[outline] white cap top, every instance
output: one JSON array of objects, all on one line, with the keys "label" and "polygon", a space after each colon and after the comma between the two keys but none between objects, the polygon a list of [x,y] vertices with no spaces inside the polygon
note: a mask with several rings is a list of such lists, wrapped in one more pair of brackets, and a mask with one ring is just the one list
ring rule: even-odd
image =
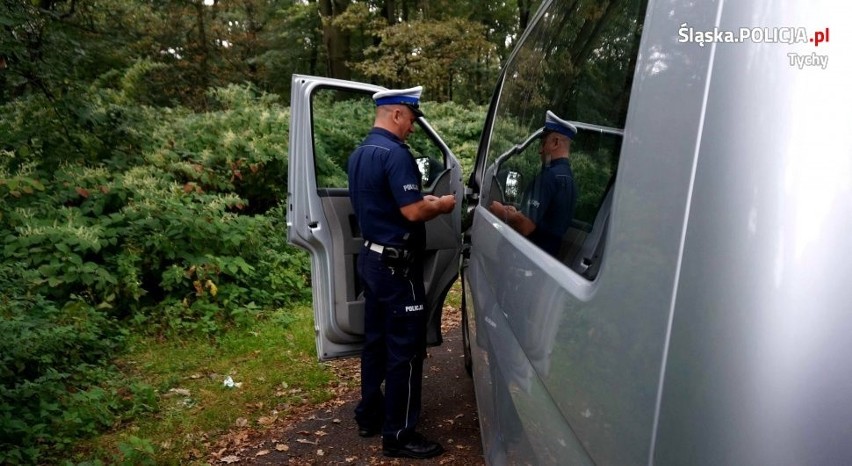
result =
[{"label": "white cap top", "polygon": [[546,113],[546,118],[544,126],[546,130],[557,132],[566,136],[570,139],[573,140],[577,132],[576,126],[556,116],[552,111],[548,110]]},{"label": "white cap top", "polygon": [[393,90],[387,90],[376,92],[372,97],[377,106],[397,104],[401,104],[409,106],[416,115],[422,116],[422,113],[419,109],[419,101],[423,86],[417,86],[409,89]]}]

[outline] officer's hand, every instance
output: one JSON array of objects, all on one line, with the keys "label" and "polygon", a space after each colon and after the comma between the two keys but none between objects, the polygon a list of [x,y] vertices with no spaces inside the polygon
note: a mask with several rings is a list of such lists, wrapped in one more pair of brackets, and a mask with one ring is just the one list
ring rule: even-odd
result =
[{"label": "officer's hand", "polygon": [[517,212],[517,209],[513,206],[509,205],[505,205],[497,201],[492,201],[491,205],[489,206],[489,210],[496,216],[504,220],[504,222],[509,223],[513,218]]},{"label": "officer's hand", "polygon": [[489,211],[495,215],[505,220],[506,213],[505,209],[507,208],[503,204],[497,201],[493,201],[489,207]]},{"label": "officer's hand", "polygon": [[456,204],[456,200],[455,195],[451,194],[452,195],[445,195],[441,197],[441,202],[445,204],[446,208],[445,212],[448,213],[452,212],[454,209]]}]

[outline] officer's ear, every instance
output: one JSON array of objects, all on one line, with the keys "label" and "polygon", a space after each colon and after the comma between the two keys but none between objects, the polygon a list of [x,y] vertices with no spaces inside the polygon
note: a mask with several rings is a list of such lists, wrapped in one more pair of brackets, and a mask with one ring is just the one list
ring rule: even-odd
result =
[{"label": "officer's ear", "polygon": [[405,115],[401,107],[402,106],[395,106],[393,110],[393,120],[398,123],[401,123],[405,117]]}]

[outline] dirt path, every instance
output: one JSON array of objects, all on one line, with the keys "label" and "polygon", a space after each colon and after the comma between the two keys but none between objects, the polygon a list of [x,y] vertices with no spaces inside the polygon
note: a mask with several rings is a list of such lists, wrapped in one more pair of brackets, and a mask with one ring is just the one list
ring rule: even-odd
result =
[{"label": "dirt path", "polygon": [[307,465],[346,464],[361,465],[387,464],[448,465],[484,465],[472,380],[464,370],[458,309],[444,308],[444,344],[428,349],[429,356],[424,365],[423,408],[419,431],[442,444],[446,450],[442,456],[427,460],[388,459],[382,455],[380,437],[365,439],[358,437],[353,415],[358,398],[359,367],[357,359],[333,362],[333,368],[341,380],[352,380],[351,388],[343,389],[335,399],[321,407],[289,415],[264,431],[244,430],[229,433],[219,441],[220,449],[208,460],[212,464]]}]

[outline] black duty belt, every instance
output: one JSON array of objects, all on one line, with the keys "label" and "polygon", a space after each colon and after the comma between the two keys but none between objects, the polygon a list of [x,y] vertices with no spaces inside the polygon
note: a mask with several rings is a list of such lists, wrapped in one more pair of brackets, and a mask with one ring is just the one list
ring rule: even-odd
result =
[{"label": "black duty belt", "polygon": [[386,246],[365,240],[364,246],[370,250],[377,253],[385,258],[394,259],[407,259],[412,256],[411,251],[401,248]]}]

